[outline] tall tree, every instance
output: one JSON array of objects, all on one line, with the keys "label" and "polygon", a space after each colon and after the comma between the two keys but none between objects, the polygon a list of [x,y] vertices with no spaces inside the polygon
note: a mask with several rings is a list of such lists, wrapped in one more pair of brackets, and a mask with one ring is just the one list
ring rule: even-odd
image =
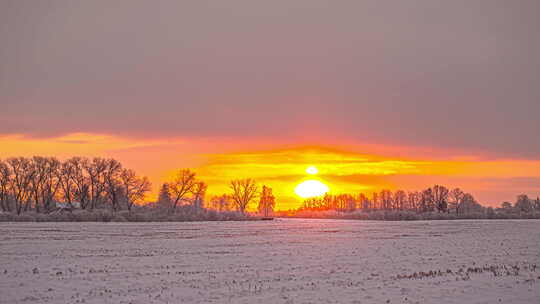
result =
[{"label": "tall tree", "polygon": [[381,204],[381,208],[385,210],[389,210],[392,208],[393,204],[393,196],[391,191],[386,189],[385,189],[381,191],[379,195],[379,199]]},{"label": "tall tree", "polygon": [[363,210],[368,210],[370,207],[370,202],[366,195],[363,193],[359,193],[357,196],[356,200],[358,204],[358,208],[362,209]]},{"label": "tall tree", "polygon": [[407,200],[409,205],[409,208],[417,212],[420,211],[420,207],[421,195],[418,191],[412,191],[414,192],[409,192],[407,196]]},{"label": "tall tree", "polygon": [[420,207],[420,211],[423,212],[427,212],[434,211],[434,201],[433,192],[431,188],[429,188],[421,192]]},{"label": "tall tree", "polygon": [[12,176],[10,168],[4,161],[0,160],[0,208],[5,212],[10,212],[11,210],[10,204],[8,199],[10,192],[9,186],[11,183]]},{"label": "tall tree", "polygon": [[395,205],[396,205],[395,207],[400,210],[404,210],[406,206],[407,202],[407,196],[404,190],[397,190],[394,195]]},{"label": "tall tree", "polygon": [[193,190],[193,206],[197,208],[203,208],[203,203],[207,188],[207,184],[205,182],[201,181],[197,181],[194,185]]},{"label": "tall tree", "polygon": [[126,201],[126,205],[130,213],[133,205],[138,202],[143,200],[147,192],[151,190],[151,184],[147,177],[140,177],[136,175],[135,171],[128,169],[123,169],[120,175],[120,179],[122,187]]},{"label": "tall tree", "polygon": [[172,198],[170,188],[168,183],[164,183],[161,187],[159,193],[157,204],[159,207],[166,208],[171,208],[172,204]]},{"label": "tall tree", "polygon": [[77,169],[72,162],[67,161],[61,164],[60,169],[58,173],[63,195],[66,202],[70,204],[73,202],[73,195],[76,190],[75,180],[76,170]]},{"label": "tall tree", "polygon": [[107,160],[102,158],[98,158],[96,157],[90,162],[83,163],[83,167],[88,177],[89,182],[90,206],[91,211],[99,205],[102,200],[106,187],[104,177],[105,173],[107,169]]},{"label": "tall tree", "polygon": [[460,209],[459,208],[460,205],[464,197],[465,193],[459,188],[455,188],[449,192],[450,206],[450,210],[454,209],[456,214],[459,214]]},{"label": "tall tree", "polygon": [[21,214],[24,208],[29,202],[31,194],[31,183],[33,178],[35,174],[35,169],[32,163],[29,159],[22,157],[16,157],[7,159],[7,163],[13,175],[9,182],[10,182],[9,187],[12,189],[15,203],[15,209],[17,214]]},{"label": "tall tree", "polygon": [[273,212],[275,205],[275,198],[270,187],[263,185],[261,192],[259,196],[260,198],[259,200],[258,211],[266,217],[267,217]]},{"label": "tall tree", "polygon": [[66,161],[70,163],[73,169],[73,175],[72,177],[74,185],[74,195],[76,199],[80,202],[82,209],[86,209],[88,205],[91,198],[90,191],[90,179],[85,172],[85,167],[88,167],[89,160],[85,158],[78,157],[74,157]]},{"label": "tall tree", "polygon": [[173,202],[172,207],[173,213],[176,209],[178,204],[186,200],[188,195],[193,193],[194,187],[197,182],[196,178],[196,174],[189,169],[181,169],[177,174],[174,180],[169,183],[169,188],[173,197]]},{"label": "tall tree", "polygon": [[121,194],[121,186],[120,175],[122,171],[122,167],[121,163],[114,159],[108,159],[105,161],[106,165],[106,169],[103,176],[105,184],[105,190],[113,211],[117,211],[119,208],[119,198]]},{"label": "tall tree", "polygon": [[434,203],[436,208],[438,212],[446,212],[448,208],[448,202],[447,204],[448,199],[449,191],[446,187],[439,185],[435,185],[432,189]]},{"label": "tall tree", "polygon": [[257,191],[257,184],[253,179],[247,178],[248,179],[232,180],[230,186],[232,190],[232,197],[235,204],[238,210],[244,215],[247,207],[252,201],[256,197]]}]

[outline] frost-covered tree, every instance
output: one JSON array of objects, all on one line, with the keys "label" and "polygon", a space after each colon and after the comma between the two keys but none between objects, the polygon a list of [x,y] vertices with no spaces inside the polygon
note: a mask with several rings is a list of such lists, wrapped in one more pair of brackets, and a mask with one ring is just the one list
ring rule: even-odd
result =
[{"label": "frost-covered tree", "polygon": [[275,198],[270,187],[263,185],[262,188],[259,198],[258,210],[260,214],[262,214],[266,217],[267,217],[273,212],[275,205]]},{"label": "frost-covered tree", "polygon": [[172,206],[172,198],[170,190],[169,185],[168,183],[163,183],[160,189],[157,203],[158,207],[169,208]]}]

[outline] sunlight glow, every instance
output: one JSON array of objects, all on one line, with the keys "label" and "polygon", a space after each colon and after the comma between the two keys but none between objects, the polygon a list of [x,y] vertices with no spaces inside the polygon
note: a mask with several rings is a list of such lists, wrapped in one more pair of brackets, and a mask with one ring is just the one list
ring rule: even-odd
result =
[{"label": "sunlight glow", "polygon": [[298,185],[295,189],[295,193],[299,196],[303,198],[306,198],[320,196],[324,194],[329,191],[329,188],[323,183],[317,180],[306,180]]},{"label": "sunlight glow", "polygon": [[306,169],[306,173],[313,175],[317,174],[318,173],[318,169],[314,166],[310,166]]}]

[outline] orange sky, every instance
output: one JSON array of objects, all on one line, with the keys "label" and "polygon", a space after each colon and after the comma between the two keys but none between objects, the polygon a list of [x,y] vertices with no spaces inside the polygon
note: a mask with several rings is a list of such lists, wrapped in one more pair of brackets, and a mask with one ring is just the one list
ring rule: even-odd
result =
[{"label": "orange sky", "polygon": [[[193,168],[200,178],[209,184],[209,195],[229,192],[228,184],[231,179],[250,177],[273,188],[277,199],[277,209],[285,209],[297,207],[301,200],[294,192],[294,188],[303,180],[315,178],[329,186],[331,193],[362,192],[369,194],[384,188],[414,190],[438,183],[453,187],[457,186],[472,193],[484,204],[494,206],[505,200],[512,200],[519,192],[535,196],[539,194],[540,160],[500,159],[479,155],[450,154],[418,147],[395,147],[378,145],[325,147],[304,143],[289,143],[274,147],[270,139],[237,140],[233,138],[196,138],[147,140],[95,134],[71,134],[54,138],[27,138],[20,136],[0,137],[0,157],[44,155],[66,158],[72,156],[104,156],[117,158],[127,167],[135,169],[140,175],[146,175],[153,181],[154,191],[149,198],[154,198],[160,184],[170,178],[178,168]],[[305,171],[308,166],[316,166],[320,173],[310,177]]]}]

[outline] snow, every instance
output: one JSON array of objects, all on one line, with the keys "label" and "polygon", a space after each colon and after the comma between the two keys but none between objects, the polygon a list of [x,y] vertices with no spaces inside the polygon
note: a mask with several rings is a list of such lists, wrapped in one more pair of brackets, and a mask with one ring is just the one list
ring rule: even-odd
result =
[{"label": "snow", "polygon": [[484,220],[450,221],[383,222],[301,219],[278,219],[274,221],[164,223],[0,223],[0,303],[499,303],[538,303],[540,295],[540,242],[540,220]]}]

